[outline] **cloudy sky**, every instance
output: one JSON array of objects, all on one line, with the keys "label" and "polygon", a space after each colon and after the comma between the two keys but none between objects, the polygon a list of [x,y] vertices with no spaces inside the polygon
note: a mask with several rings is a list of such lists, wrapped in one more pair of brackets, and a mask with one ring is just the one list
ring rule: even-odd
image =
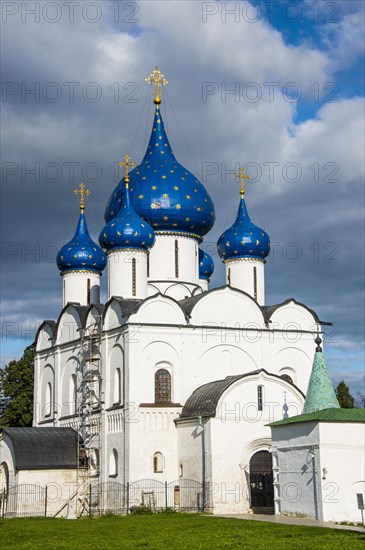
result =
[{"label": "cloudy sky", "polygon": [[276,2],[124,1],[72,1],[1,2],[2,50],[1,148],[2,152],[2,258],[1,282],[2,298],[2,364],[21,355],[22,349],[32,341],[36,327],[44,319],[56,319],[62,304],[61,280],[54,262],[58,248],[73,236],[79,211],[73,189],[83,180],[92,192],[86,211],[90,232],[96,238],[102,228],[105,204],[118,179],[116,163],[128,151],[136,162],[141,161],[152,121],[153,103],[144,79],[157,64],[169,80],[162,107],[169,138],[178,159],[204,182],[216,205],[216,223],[203,245],[213,255],[216,267],[212,286],[222,285],[225,271],[214,246],[221,233],[234,221],[238,203],[238,186],[231,174],[242,163],[251,176],[246,196],[251,219],[270,233],[273,251],[266,267],[267,304],[275,304],[293,296],[316,310],[322,320],[334,322],[326,337],[326,355],[335,383],[344,377],[354,392],[363,391],[364,357],[364,59],[364,4],[361,0]]}]

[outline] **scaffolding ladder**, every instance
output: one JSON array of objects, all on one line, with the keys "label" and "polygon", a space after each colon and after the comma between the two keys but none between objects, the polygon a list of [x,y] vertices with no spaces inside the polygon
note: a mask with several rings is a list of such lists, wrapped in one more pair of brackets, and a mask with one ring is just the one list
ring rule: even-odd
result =
[{"label": "scaffolding ladder", "polygon": [[79,439],[77,481],[79,492],[77,500],[77,515],[88,514],[92,504],[89,500],[91,492],[89,491],[91,479],[96,478],[100,475],[101,439],[101,412],[103,403],[102,396],[101,355],[101,319],[99,315],[94,322],[81,331],[81,341],[78,368],[77,398],[79,417]]}]

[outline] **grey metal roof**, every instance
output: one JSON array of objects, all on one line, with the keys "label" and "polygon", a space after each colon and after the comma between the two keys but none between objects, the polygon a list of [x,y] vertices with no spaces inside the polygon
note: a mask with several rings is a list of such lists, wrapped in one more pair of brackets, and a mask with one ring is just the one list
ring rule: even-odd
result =
[{"label": "grey metal roof", "polygon": [[281,303],[275,305],[267,306],[261,306],[261,308],[264,314],[266,320],[269,320],[274,312],[279,308],[292,302],[306,309],[313,317],[317,323],[324,324],[328,324],[325,322],[321,322],[316,312],[303,303],[299,302],[293,298],[289,298]]},{"label": "grey metal roof", "polygon": [[106,304],[104,310],[104,314],[103,312],[104,318],[110,303],[115,300],[119,303],[122,313],[127,317],[137,312],[139,308],[146,299],[126,299],[117,296],[113,296]]},{"label": "grey metal roof", "polygon": [[[214,381],[203,385],[197,388],[187,400],[180,415],[180,419],[184,418],[201,416],[208,417],[215,417],[218,403],[224,392],[236,381],[244,378],[264,372],[271,377],[280,379],[280,380],[285,382],[286,381],[279,376],[268,372],[264,369],[261,369],[240,375],[229,376],[222,380]],[[286,382],[289,385],[296,388],[304,397],[303,393],[296,385]]]},{"label": "grey metal roof", "polygon": [[2,432],[10,438],[14,450],[15,466],[16,470],[58,469],[72,469],[77,467],[78,459],[78,435],[76,431],[71,428],[54,428],[56,427],[40,428],[30,427],[28,428],[3,428]]}]

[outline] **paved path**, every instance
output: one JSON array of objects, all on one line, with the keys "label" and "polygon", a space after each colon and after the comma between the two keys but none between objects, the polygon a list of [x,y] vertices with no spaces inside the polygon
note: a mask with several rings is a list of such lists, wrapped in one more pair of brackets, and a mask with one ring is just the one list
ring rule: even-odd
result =
[{"label": "paved path", "polygon": [[[252,514],[231,514],[223,515],[218,515],[220,517],[229,517],[238,519],[260,521],[283,524],[298,525],[321,527],[325,527],[329,528],[338,529],[351,530],[360,532],[364,532],[364,528],[355,526],[347,525],[340,525],[336,523],[332,522],[321,522],[313,519],[307,518],[303,518],[286,516],[274,515]],[[214,515],[211,517],[217,517],[217,515]]]}]

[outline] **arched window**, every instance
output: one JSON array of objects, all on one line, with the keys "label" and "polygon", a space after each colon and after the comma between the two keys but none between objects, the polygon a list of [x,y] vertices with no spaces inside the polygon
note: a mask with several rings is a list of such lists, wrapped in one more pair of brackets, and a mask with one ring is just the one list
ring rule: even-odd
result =
[{"label": "arched window", "polygon": [[169,372],[165,369],[159,369],[155,374],[155,403],[171,402],[171,376]]},{"label": "arched window", "polygon": [[46,387],[45,404],[45,417],[50,417],[52,413],[52,386],[50,382],[49,382]]},{"label": "arched window", "polygon": [[70,380],[69,396],[70,406],[70,414],[74,416],[77,412],[77,382],[76,375],[72,373]]},{"label": "arched window", "polygon": [[163,471],[163,457],[162,453],[158,452],[155,452],[153,456],[153,472],[156,473],[162,473]]},{"label": "arched window", "polygon": [[291,384],[293,384],[293,379],[287,374],[283,374],[282,373],[281,378],[284,380],[290,383]]},{"label": "arched window", "polygon": [[116,368],[114,378],[114,399],[113,404],[120,404],[122,400],[122,387],[121,372],[120,368]]},{"label": "arched window", "polygon": [[118,453],[116,449],[113,449],[110,455],[109,464],[109,477],[116,477],[118,474]]},{"label": "arched window", "polygon": [[260,384],[257,388],[257,401],[258,411],[262,411],[263,409],[263,386],[261,385]]},{"label": "arched window", "polygon": [[99,450],[95,448],[90,450],[90,455],[89,459],[90,471],[90,475],[94,477],[98,476],[99,475],[100,463],[100,457]]}]

